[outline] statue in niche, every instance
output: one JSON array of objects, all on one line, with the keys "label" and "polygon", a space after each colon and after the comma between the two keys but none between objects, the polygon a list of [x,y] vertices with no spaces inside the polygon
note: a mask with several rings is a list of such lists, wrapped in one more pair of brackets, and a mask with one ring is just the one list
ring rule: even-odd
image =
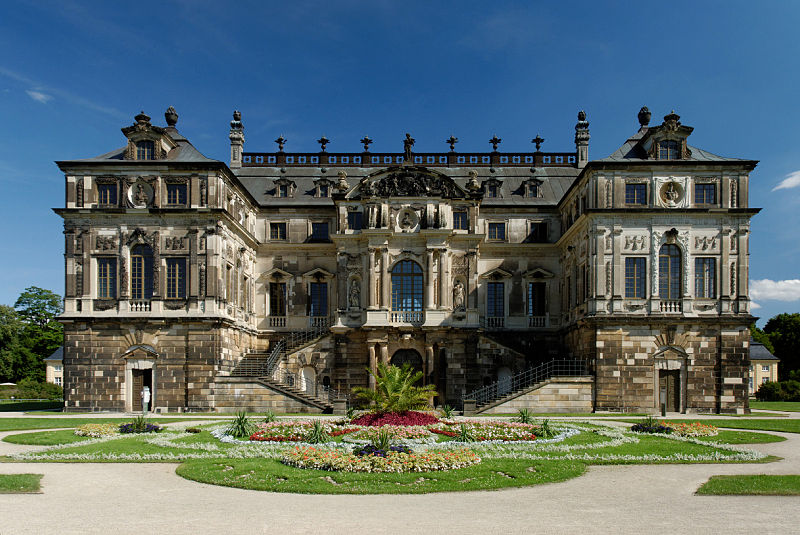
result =
[{"label": "statue in niche", "polygon": [[669,202],[674,203],[678,201],[680,197],[680,192],[678,191],[674,182],[670,182],[667,187],[664,191],[664,196],[665,200]]},{"label": "statue in niche", "polygon": [[142,183],[138,183],[134,201],[137,206],[143,205],[147,205],[149,198],[144,186]]},{"label": "statue in niche", "polygon": [[350,285],[348,301],[351,308],[360,308],[360,285],[358,279],[352,279]]},{"label": "statue in niche", "polygon": [[463,283],[459,279],[455,285],[453,291],[453,307],[454,311],[463,311],[465,308],[465,292]]},{"label": "statue in niche", "polygon": [[403,229],[410,229],[413,225],[413,223],[409,214],[409,212],[404,212],[400,223],[400,227]]}]

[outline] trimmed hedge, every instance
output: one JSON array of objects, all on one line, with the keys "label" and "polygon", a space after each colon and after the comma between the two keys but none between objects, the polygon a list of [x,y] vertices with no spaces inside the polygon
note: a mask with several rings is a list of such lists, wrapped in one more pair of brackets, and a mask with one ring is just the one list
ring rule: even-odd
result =
[{"label": "trimmed hedge", "polygon": [[759,401],[786,401],[793,402],[800,401],[800,381],[791,380],[776,382],[769,382],[761,384],[755,396]]},{"label": "trimmed hedge", "polygon": [[64,401],[24,401],[22,402],[0,402],[0,412],[19,412],[35,410],[59,410],[64,408]]}]

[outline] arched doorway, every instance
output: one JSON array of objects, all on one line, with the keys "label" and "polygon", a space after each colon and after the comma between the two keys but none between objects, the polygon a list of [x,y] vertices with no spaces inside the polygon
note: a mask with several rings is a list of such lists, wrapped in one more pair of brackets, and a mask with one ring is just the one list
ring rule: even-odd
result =
[{"label": "arched doorway", "polygon": [[311,366],[305,366],[301,369],[300,376],[300,386],[302,390],[306,393],[311,395],[315,395],[316,379],[316,373],[315,369]]},{"label": "arched doorway", "polygon": [[[405,364],[409,364],[414,372],[421,372],[423,369],[423,359],[419,352],[413,349],[401,349],[396,351],[390,360],[390,364],[394,366],[401,367]],[[421,379],[418,384],[422,384],[422,379]]]}]

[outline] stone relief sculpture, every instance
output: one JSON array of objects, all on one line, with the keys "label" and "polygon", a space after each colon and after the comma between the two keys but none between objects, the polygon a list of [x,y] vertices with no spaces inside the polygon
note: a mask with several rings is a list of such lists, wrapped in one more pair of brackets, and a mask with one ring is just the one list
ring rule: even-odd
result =
[{"label": "stone relief sculpture", "polygon": [[78,178],[75,183],[76,193],[76,207],[84,207],[84,183],[83,178]]},{"label": "stone relief sculpture", "polygon": [[731,297],[735,297],[737,294],[737,283],[736,264],[731,262],[730,277],[730,293]]}]

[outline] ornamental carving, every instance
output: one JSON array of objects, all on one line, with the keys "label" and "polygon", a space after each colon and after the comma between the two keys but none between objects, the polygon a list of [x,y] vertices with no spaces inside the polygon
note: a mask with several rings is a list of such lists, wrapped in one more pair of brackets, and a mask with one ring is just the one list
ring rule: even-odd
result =
[{"label": "ornamental carving", "polygon": [[116,241],[115,237],[109,236],[96,236],[95,248],[96,250],[105,251],[116,250]]},{"label": "ornamental carving", "polygon": [[708,236],[702,237],[696,236],[694,239],[694,246],[696,250],[700,250],[704,251],[711,250],[715,250],[717,246],[716,236]]},{"label": "ornamental carving", "polygon": [[730,273],[730,293],[731,297],[735,297],[737,294],[737,279],[736,264],[731,262]]},{"label": "ornamental carving", "polygon": [[371,181],[364,181],[361,190],[363,195],[375,197],[431,197],[454,198],[465,198],[467,194],[448,177],[427,170],[421,167],[392,168],[384,175]]},{"label": "ornamental carving", "polygon": [[683,208],[688,207],[688,199],[686,194],[687,188],[687,181],[685,177],[668,177],[656,178],[656,189],[657,193],[656,200],[659,206],[669,208]]},{"label": "ornamental carving", "polygon": [[403,232],[412,232],[419,227],[420,219],[415,210],[409,208],[405,208],[398,212],[397,219],[397,227]]},{"label": "ornamental carving", "polygon": [[633,236],[626,236],[625,239],[624,249],[631,252],[642,251],[647,248],[647,235],[635,235]]},{"label": "ornamental carving", "polygon": [[611,261],[606,261],[605,268],[605,278],[606,276],[605,285],[605,293],[607,298],[610,298],[612,294],[612,265]]},{"label": "ornamental carving", "polygon": [[78,178],[75,183],[76,193],[76,207],[80,208],[84,206],[84,182],[83,178]]},{"label": "ornamental carving", "polygon": [[165,250],[184,250],[186,245],[186,237],[165,237]]},{"label": "ornamental carving", "polygon": [[206,206],[208,203],[208,179],[204,177],[199,180],[200,198],[200,206]]},{"label": "ornamental carving", "polygon": [[736,178],[731,178],[730,187],[730,204],[732,208],[738,207],[738,183]]}]

